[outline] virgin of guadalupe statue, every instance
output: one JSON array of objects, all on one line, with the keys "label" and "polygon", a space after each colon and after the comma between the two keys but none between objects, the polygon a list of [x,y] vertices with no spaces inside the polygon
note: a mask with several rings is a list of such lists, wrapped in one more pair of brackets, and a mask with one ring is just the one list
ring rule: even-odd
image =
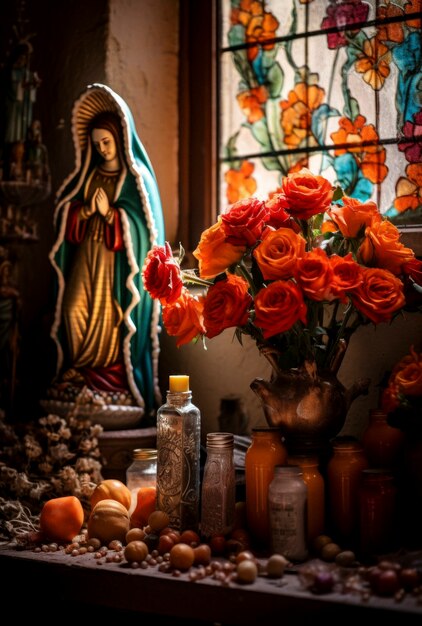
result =
[{"label": "virgin of guadalupe statue", "polygon": [[51,333],[57,347],[57,369],[56,390],[87,389],[103,397],[112,398],[115,404],[133,404],[141,409],[141,414],[151,415],[161,401],[158,379],[159,331],[159,308],[143,288],[141,271],[146,254],[154,244],[163,245],[165,239],[162,209],[157,183],[151,163],[136,131],[132,114],[122,98],[105,85],[95,84],[89,86],[76,102],[73,109],[72,126],[77,165],[58,192],[55,214],[56,240],[50,254],[50,259],[57,273],[57,296],[54,322]]}]

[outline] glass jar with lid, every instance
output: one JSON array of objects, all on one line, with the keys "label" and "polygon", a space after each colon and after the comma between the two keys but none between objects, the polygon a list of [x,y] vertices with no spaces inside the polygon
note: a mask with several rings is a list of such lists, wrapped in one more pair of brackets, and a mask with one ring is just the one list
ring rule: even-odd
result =
[{"label": "glass jar with lid", "polygon": [[157,449],[149,448],[139,448],[132,451],[132,457],[133,461],[126,471],[126,484],[132,495],[130,512],[132,512],[136,506],[137,500],[137,494],[140,487],[156,487],[157,469]]},{"label": "glass jar with lid", "polygon": [[308,554],[306,540],[306,512],[308,488],[303,478],[302,468],[298,466],[275,466],[274,471],[274,477],[269,486],[268,496],[269,514],[271,538],[271,548],[274,553],[280,554],[293,561],[302,561],[306,559]]},{"label": "glass jar with lid", "polygon": [[233,529],[235,509],[235,471],[233,459],[234,437],[232,433],[207,433],[207,458],[205,463],[201,496],[201,534],[208,538],[214,535],[226,535]]}]

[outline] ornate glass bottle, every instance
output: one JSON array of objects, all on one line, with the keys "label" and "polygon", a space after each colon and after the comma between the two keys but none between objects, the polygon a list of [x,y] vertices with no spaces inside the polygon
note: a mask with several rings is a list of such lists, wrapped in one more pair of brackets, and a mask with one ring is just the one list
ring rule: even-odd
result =
[{"label": "ornate glass bottle", "polygon": [[189,376],[170,376],[166,403],[159,408],[157,414],[157,448],[158,452],[157,467],[157,509],[167,512],[170,518],[170,525],[177,529],[198,529],[199,521],[200,473],[200,451],[201,417],[199,409],[191,402],[192,394],[189,388]]},{"label": "ornate glass bottle", "polygon": [[281,439],[281,431],[277,428],[267,428],[265,429],[253,429],[251,444],[246,452],[245,459],[246,505],[248,527],[257,542],[268,546],[270,538],[270,531],[268,511],[268,487],[274,476],[274,466],[287,463],[287,451]]},{"label": "ornate glass bottle", "polygon": [[235,505],[235,471],[233,459],[234,438],[232,433],[207,433],[207,457],[204,469],[201,497],[201,534],[207,537],[217,534],[228,534],[232,529],[234,521]]},{"label": "ornate glass bottle", "polygon": [[303,478],[302,468],[298,466],[276,466],[274,470],[274,477],[269,486],[268,496],[271,537],[271,548],[274,553],[278,553],[293,561],[301,561],[306,559],[308,553],[306,543],[306,508],[308,488]]}]

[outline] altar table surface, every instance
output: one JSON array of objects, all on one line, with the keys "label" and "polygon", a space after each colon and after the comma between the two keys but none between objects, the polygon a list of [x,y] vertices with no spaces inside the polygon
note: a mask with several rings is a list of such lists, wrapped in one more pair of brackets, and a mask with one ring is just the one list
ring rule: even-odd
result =
[{"label": "altar table surface", "polygon": [[188,626],[251,624],[287,626],[300,626],[320,624],[342,626],[364,620],[384,626],[422,624],[422,606],[416,597],[409,594],[399,603],[395,599],[372,596],[364,602],[358,594],[331,593],[318,596],[303,588],[295,571],[288,572],[280,579],[270,579],[261,575],[253,584],[230,583],[227,587],[210,577],[192,582],[185,572],[178,577],[159,571],[157,565],[146,569],[131,569],[127,563],[106,563],[98,564],[92,553],[72,557],[61,552],[41,553],[16,549],[5,544],[0,547],[1,594],[2,607],[0,621],[4,626],[21,623],[23,618],[42,620],[41,624],[57,624],[74,619],[77,626],[88,624],[114,624],[117,619],[136,619],[135,624],[166,626],[181,624]]}]

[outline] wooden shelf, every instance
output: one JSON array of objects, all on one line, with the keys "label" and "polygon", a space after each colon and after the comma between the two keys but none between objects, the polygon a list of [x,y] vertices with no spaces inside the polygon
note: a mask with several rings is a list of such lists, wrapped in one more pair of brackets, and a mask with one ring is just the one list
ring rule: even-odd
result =
[{"label": "wooden shelf", "polygon": [[317,596],[303,589],[295,573],[286,573],[282,579],[276,580],[260,577],[252,585],[243,585],[233,582],[225,587],[211,577],[191,583],[186,572],[177,577],[159,572],[157,566],[146,569],[131,569],[127,563],[121,564],[105,563],[98,565],[92,553],[73,557],[62,552],[38,554],[1,546],[0,551],[0,567],[3,574],[2,593],[2,610],[13,609],[17,618],[26,615],[32,620],[37,613],[44,625],[56,623],[65,617],[80,615],[79,623],[86,623],[87,617],[108,617],[107,623],[117,614],[125,618],[145,616],[144,624],[165,624],[204,625],[218,623],[222,625],[257,624],[268,626],[284,624],[314,624],[317,617],[319,623],[338,625],[343,620],[374,619],[385,626],[422,624],[422,607],[413,596],[409,595],[401,602],[374,596],[364,603],[359,595],[333,593]]}]

